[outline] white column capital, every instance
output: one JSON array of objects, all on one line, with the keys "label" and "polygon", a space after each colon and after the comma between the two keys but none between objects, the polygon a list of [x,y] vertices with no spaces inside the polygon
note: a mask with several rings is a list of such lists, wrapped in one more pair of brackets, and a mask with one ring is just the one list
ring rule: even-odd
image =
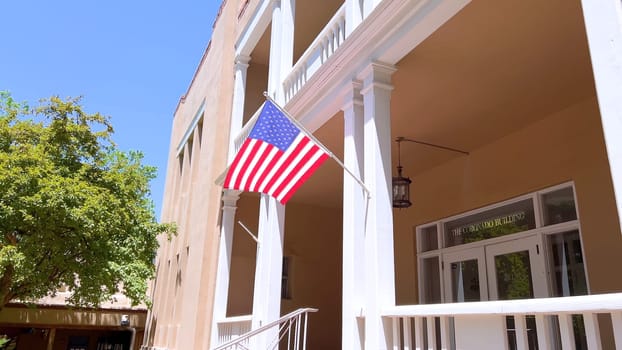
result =
[{"label": "white column capital", "polygon": [[361,93],[361,90],[363,86],[362,82],[358,80],[353,80],[346,88],[343,94],[343,105],[341,109],[342,111],[346,111],[353,108],[355,106],[363,106],[363,97]]},{"label": "white column capital", "polygon": [[250,56],[242,54],[238,54],[235,58],[235,68],[236,70],[247,69],[249,65],[251,58]]},{"label": "white column capital", "polygon": [[242,192],[235,190],[225,189],[224,188],[222,197],[223,205],[223,210],[232,209],[238,208],[237,207],[237,201],[239,200],[240,194]]},{"label": "white column capital", "polygon": [[380,88],[389,91],[393,90],[393,86],[391,80],[392,75],[397,69],[395,66],[380,62],[372,62],[361,71],[357,78],[363,81],[363,87],[361,91],[363,95],[367,94],[372,87]]}]

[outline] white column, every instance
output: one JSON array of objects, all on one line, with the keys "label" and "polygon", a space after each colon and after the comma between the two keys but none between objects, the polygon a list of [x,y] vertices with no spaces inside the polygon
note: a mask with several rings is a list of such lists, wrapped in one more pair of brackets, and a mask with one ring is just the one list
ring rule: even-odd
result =
[{"label": "white column", "polygon": [[358,25],[362,22],[363,16],[363,5],[360,0],[346,0],[346,10],[345,8],[346,16],[345,20],[346,24],[346,37],[350,35]]},{"label": "white column", "polygon": [[364,180],[371,192],[371,198],[368,205],[365,233],[365,269],[366,273],[365,292],[366,297],[365,308],[365,349],[386,349],[391,337],[390,323],[383,322],[380,315],[383,308],[395,306],[393,227],[393,220],[391,190],[391,137],[390,120],[391,74],[395,71],[394,67],[378,63],[372,63],[362,72],[364,105]]},{"label": "white column", "polygon": [[277,96],[280,103],[283,104],[283,88],[282,83],[290,72],[293,66],[294,44],[295,20],[295,4],[296,0],[281,0],[281,48],[279,52],[281,56],[280,63],[281,69],[278,82],[279,84],[278,90],[281,95]]},{"label": "white column", "polygon": [[281,11],[281,0],[274,0],[273,2],[271,27],[270,50],[268,73],[268,82],[267,93],[274,99],[278,99],[281,95],[279,91],[283,89],[278,87],[280,87],[281,71],[281,60],[282,42],[283,36],[281,35],[283,29]]},{"label": "white column", "polygon": [[363,0],[363,19],[367,17],[375,8],[382,0]]},{"label": "white column", "polygon": [[[357,319],[364,305],[364,248],[364,221],[366,194],[360,185],[348,174],[344,172],[343,193],[343,264],[342,317],[342,349],[362,349],[360,336],[362,330],[359,330]],[[345,98],[343,110],[344,114],[344,165],[355,175],[362,179],[363,169],[363,149],[364,145],[363,132],[363,101],[360,93],[361,83],[354,81]]]},{"label": "white column", "polygon": [[620,224],[622,227],[622,139],[619,135],[622,135],[622,0],[582,0],[583,11],[592,65],[594,73],[595,84],[602,121],[604,135],[609,161]]},{"label": "white column", "polygon": [[235,77],[232,107],[232,113],[230,127],[228,162],[231,163],[235,155],[235,139],[243,127],[243,122],[245,102],[246,83],[248,66],[251,58],[245,55],[238,55],[235,60]]},{"label": "white column", "polygon": [[[280,318],[281,286],[284,234],[285,207],[268,195],[262,194],[260,201],[258,243],[254,289],[252,329],[256,329]],[[290,70],[293,58],[293,29],[295,0],[274,0],[273,4],[270,53],[268,79],[268,93],[278,103],[282,104],[284,97],[282,83],[287,66]],[[265,349],[277,342],[278,328],[273,328],[272,330],[262,333],[253,339],[252,348]]]},{"label": "white column", "polygon": [[236,205],[239,198],[239,192],[231,190],[224,190],[223,195],[223,208],[221,229],[218,255],[218,260],[216,282],[212,320],[212,327],[211,340],[212,346],[215,346],[218,338],[218,322],[223,320],[226,316],[231,266],[231,260],[233,236],[235,221]]},{"label": "white column", "polygon": [[[277,320],[280,316],[281,286],[284,234],[284,227],[285,207],[269,196],[262,194],[260,202],[260,214],[257,255],[254,289],[252,329],[256,329],[270,322]],[[255,341],[253,348],[266,349],[271,343],[275,341],[279,331],[275,328],[270,331],[262,333]]]}]

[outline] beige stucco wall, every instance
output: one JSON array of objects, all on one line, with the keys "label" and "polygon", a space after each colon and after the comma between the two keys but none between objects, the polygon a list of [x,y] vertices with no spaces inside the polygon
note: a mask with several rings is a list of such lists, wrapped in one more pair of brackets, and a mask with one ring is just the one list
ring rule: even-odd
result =
[{"label": "beige stucco wall", "polygon": [[[215,184],[215,180],[225,168],[232,99],[234,71],[234,31],[237,20],[237,1],[224,2],[213,29],[211,43],[201,61],[185,95],[181,100],[174,115],[162,214],[162,222],[176,222],[179,234],[170,241],[163,237],[157,259],[158,273],[155,283],[152,287],[154,306],[148,320],[145,345],[182,349],[208,348],[218,251],[219,221],[221,188]],[[177,149],[187,129],[203,103],[205,107],[201,132],[195,129],[191,152],[187,148],[181,165],[177,155]]]},{"label": "beige stucco wall", "polygon": [[597,103],[595,99],[587,99],[530,125],[526,125],[515,132],[479,149],[472,151],[468,157],[459,157],[414,178],[411,190],[412,208],[394,211],[395,225],[396,284],[397,301],[401,304],[417,303],[416,253],[414,230],[416,226],[571,180],[575,183],[586,264],[591,293],[598,293],[622,290],[622,279],[611,277],[611,261],[616,261],[622,248],[622,239],[615,209],[610,175],[604,145]]}]

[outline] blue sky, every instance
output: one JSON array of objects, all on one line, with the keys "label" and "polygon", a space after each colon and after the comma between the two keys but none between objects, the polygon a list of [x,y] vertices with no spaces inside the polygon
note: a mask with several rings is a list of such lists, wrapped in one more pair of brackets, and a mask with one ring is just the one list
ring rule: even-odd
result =
[{"label": "blue sky", "polygon": [[156,217],[160,216],[173,112],[180,97],[185,93],[210,38],[213,23],[221,0],[199,0],[155,1],[133,0],[128,1],[66,0],[17,0],[2,2],[0,14],[0,90],[9,90],[16,100],[34,103],[40,99],[54,95],[65,97],[84,96],[82,103],[88,112],[98,112],[110,116],[115,129],[114,140],[122,150],[141,150],[145,155],[144,163],[158,167],[158,176],[152,183],[152,198],[156,206]]}]

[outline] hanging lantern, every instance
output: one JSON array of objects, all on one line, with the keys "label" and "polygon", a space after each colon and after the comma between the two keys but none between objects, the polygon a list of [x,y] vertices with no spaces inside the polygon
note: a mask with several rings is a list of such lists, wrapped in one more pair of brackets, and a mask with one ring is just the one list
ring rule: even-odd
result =
[{"label": "hanging lantern", "polygon": [[402,169],[400,157],[400,143],[402,140],[402,138],[397,138],[396,141],[398,144],[398,164],[397,169],[398,175],[393,177],[392,178],[392,206],[395,208],[409,208],[412,204],[410,198],[409,189],[412,182],[408,177],[402,177]]},{"label": "hanging lantern", "polygon": [[392,197],[393,201],[393,208],[409,208],[412,204],[409,198],[409,188],[412,181],[407,177],[402,177],[402,167],[398,165],[398,176],[392,178],[392,187],[393,193]]}]

